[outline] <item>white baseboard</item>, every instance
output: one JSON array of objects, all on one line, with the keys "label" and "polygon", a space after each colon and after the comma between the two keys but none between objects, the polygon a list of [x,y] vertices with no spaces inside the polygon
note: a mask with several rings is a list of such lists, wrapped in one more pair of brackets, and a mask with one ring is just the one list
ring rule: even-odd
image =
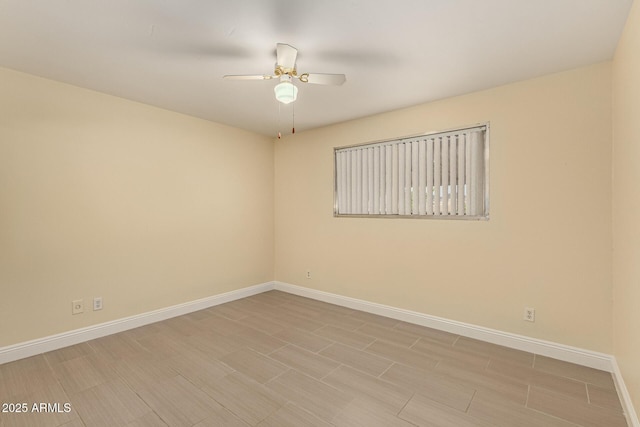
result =
[{"label": "white baseboard", "polygon": [[354,309],[436,329],[540,355],[605,371],[612,373],[625,416],[630,427],[640,427],[632,401],[614,356],[547,341],[483,327],[380,304],[276,281],[273,289],[293,294]]},{"label": "white baseboard", "polygon": [[615,357],[614,356],[612,362],[613,368],[612,372],[617,391],[620,398],[622,407],[626,417],[628,426],[631,427],[640,427],[640,422],[636,412],[630,395],[627,388]]},{"label": "white baseboard", "polygon": [[217,305],[265,292],[274,288],[274,282],[260,284],[168,307],[79,329],[0,348],[0,364],[32,356],[109,335],[142,326],[211,307]]}]

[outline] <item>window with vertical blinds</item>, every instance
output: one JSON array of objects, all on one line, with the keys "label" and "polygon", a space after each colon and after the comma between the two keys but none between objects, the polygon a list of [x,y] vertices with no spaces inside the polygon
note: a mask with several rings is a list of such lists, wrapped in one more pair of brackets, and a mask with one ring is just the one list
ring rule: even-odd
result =
[{"label": "window with vertical blinds", "polygon": [[334,149],[335,165],[335,194],[334,211],[336,216],[367,216],[469,219],[488,219],[489,211],[488,188],[488,165],[489,157],[488,124],[408,138]]}]

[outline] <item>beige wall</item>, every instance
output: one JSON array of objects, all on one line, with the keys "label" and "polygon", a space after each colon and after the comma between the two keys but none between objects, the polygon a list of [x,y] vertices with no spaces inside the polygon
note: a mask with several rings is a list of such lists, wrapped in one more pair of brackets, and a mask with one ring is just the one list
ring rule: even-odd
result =
[{"label": "beige wall", "polygon": [[[5,69],[0,69],[0,347],[273,280],[273,142],[270,138]],[[71,316],[71,300],[85,298],[85,314]],[[104,297],[104,311],[92,312],[89,306],[94,295]]]},{"label": "beige wall", "polygon": [[640,191],[640,57],[640,4],[636,1],[633,5],[624,31],[617,49],[613,64],[614,99],[613,108],[613,241],[614,351],[637,412],[640,413]]},{"label": "beige wall", "polygon": [[[611,71],[610,62],[579,69],[298,134],[277,141],[275,152],[276,261],[275,272],[276,280],[470,323],[607,353],[612,352],[611,223]],[[491,221],[464,221],[333,218],[333,147],[445,129],[487,121],[491,123]],[[529,323],[522,320],[524,306],[536,308],[536,323]],[[312,279],[305,279],[305,270],[312,270]]]}]

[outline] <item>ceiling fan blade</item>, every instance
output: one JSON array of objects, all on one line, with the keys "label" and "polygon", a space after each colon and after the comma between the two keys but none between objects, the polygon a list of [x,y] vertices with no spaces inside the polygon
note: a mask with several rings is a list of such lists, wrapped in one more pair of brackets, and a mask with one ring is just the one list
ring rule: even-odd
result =
[{"label": "ceiling fan blade", "polygon": [[277,65],[281,67],[286,70],[291,70],[295,68],[295,64],[297,56],[297,49],[287,44],[279,43],[277,45]]},{"label": "ceiling fan blade", "polygon": [[273,78],[276,76],[266,75],[227,75],[223,76],[224,79],[237,80],[268,80]]},{"label": "ceiling fan blade", "polygon": [[299,78],[301,82],[307,83],[327,85],[342,85],[346,80],[346,76],[343,74],[333,74],[311,73],[303,73]]}]

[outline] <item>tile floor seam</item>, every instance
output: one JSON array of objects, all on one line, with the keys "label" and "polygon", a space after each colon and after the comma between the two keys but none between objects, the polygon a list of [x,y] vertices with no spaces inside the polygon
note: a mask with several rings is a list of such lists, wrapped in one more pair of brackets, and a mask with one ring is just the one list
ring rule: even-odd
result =
[{"label": "tile floor seam", "polygon": [[468,414],[470,408],[473,401],[477,394],[477,389],[474,388],[473,394],[467,405],[464,412]]},{"label": "tile floor seam", "polygon": [[459,334],[451,344],[451,347],[454,347],[461,338],[461,337]]},{"label": "tile floor seam", "polygon": [[386,373],[394,366],[399,363],[392,361],[391,362],[391,363],[381,374],[376,377],[379,378],[380,378]]},{"label": "tile floor seam", "polygon": [[539,409],[527,407],[528,410],[544,415],[544,416],[552,418],[572,425],[578,427],[586,427],[582,424],[579,424],[558,416],[554,415],[550,413],[539,410]]},{"label": "tile floor seam", "polygon": [[483,371],[487,373],[490,371],[488,369],[490,364],[493,359],[490,357],[489,357],[484,367],[483,366]]},{"label": "tile floor seam", "polygon": [[337,342],[331,341],[331,343],[326,345],[326,346],[322,348],[315,352],[313,353],[318,354],[325,350],[331,346],[335,344],[339,344]]},{"label": "tile floor seam", "polygon": [[161,415],[152,407],[149,404],[138,391],[134,389],[127,384],[127,388],[128,386],[134,394],[148,407],[149,407],[151,412],[155,414],[162,422],[168,426],[171,425],[166,421],[165,421]]},{"label": "tile floor seam", "polygon": [[[267,381],[263,384],[262,385],[266,387],[269,384],[275,381],[284,375],[293,370],[295,370],[295,369],[287,365],[287,367],[288,369],[279,374]],[[239,372],[239,374],[243,375],[245,374],[243,374]]]},{"label": "tile floor seam", "polygon": [[399,417],[400,413],[405,409],[408,404],[409,404],[416,394],[415,390],[414,392],[412,392],[411,396],[403,406],[398,411],[395,415],[398,417]]},{"label": "tile floor seam", "polygon": [[[339,364],[340,365],[333,369],[325,375],[318,379],[320,381],[321,381],[326,384],[323,380],[332,374],[336,371],[343,367],[348,367],[348,365],[346,365],[340,362],[338,362]],[[327,385],[329,385],[328,383]]]}]

